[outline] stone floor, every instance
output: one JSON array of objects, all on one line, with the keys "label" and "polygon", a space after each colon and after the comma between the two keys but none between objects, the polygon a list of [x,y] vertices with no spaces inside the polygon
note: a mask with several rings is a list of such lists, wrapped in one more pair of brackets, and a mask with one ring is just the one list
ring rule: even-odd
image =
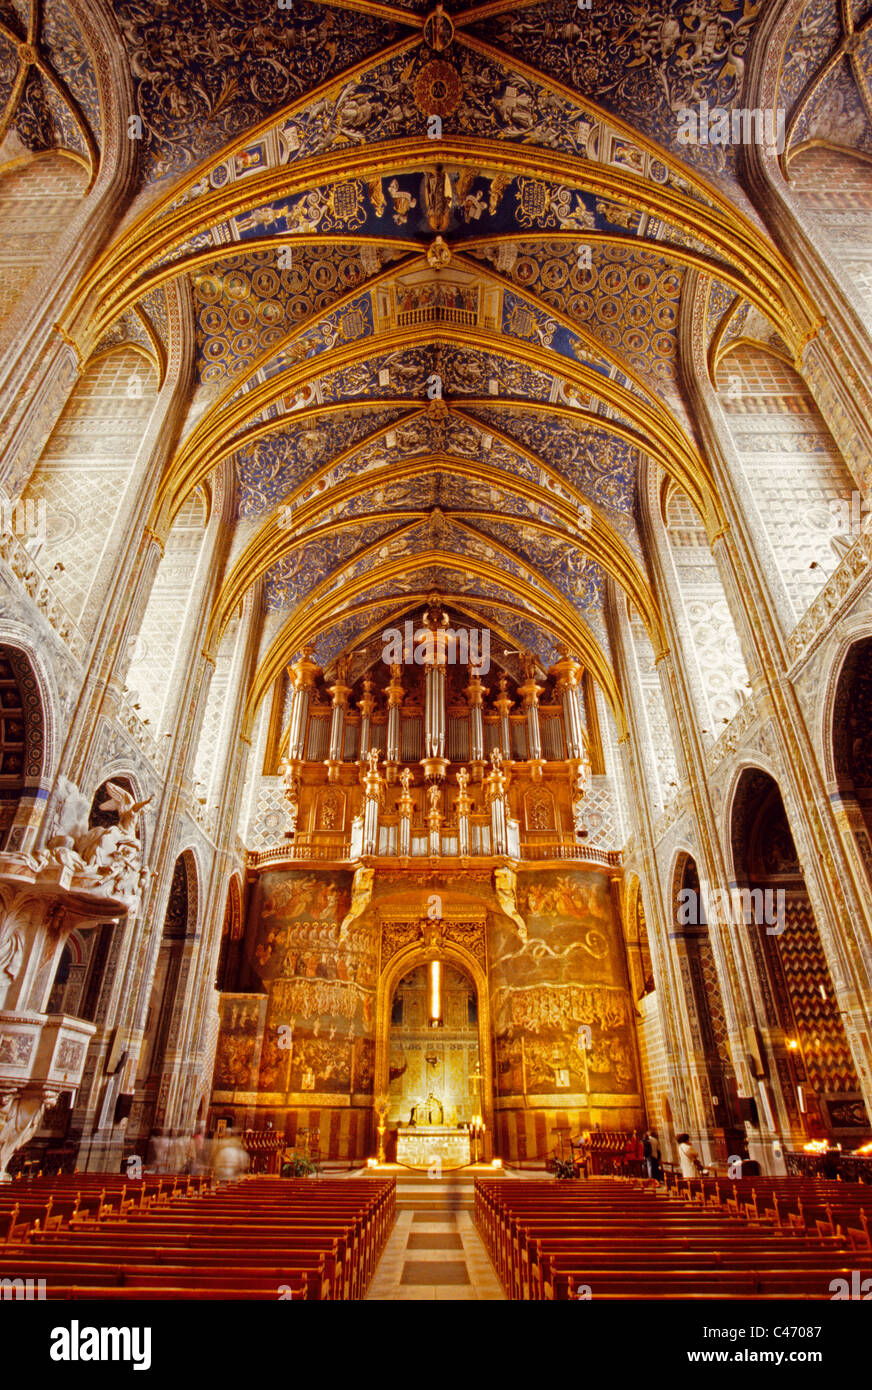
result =
[{"label": "stone floor", "polygon": [[[368,1300],[504,1300],[505,1296],[473,1224],[473,1169],[433,1178],[401,1168],[379,1169],[396,1173],[398,1218],[366,1295]],[[493,1169],[480,1169],[493,1177]]]}]

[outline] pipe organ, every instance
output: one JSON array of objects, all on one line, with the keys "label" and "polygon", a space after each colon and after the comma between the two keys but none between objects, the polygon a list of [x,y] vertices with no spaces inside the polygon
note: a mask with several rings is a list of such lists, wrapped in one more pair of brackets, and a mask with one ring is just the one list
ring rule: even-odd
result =
[{"label": "pipe organ", "polygon": [[483,664],[467,644],[464,650],[439,603],[432,598],[419,625],[408,623],[402,648],[386,654],[345,653],[322,672],[309,648],[289,667],[290,707],[281,755],[299,783],[299,813],[291,838],[301,853],[308,845],[343,858],[360,854],[405,858],[428,857],[534,856],[547,848],[571,859],[589,836],[585,821],[593,762],[601,770],[598,727],[589,720],[584,682],[589,678],[580,660],[563,650],[548,670],[529,652],[507,653]]}]

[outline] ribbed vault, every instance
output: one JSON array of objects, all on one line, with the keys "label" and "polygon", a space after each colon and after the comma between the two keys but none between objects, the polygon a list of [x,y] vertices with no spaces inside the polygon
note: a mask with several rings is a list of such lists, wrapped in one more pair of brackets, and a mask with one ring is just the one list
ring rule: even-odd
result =
[{"label": "ribbed vault", "polygon": [[[685,495],[713,540],[726,522],[683,383],[680,338],[685,281],[705,286],[704,346],[711,372],[737,343],[756,340],[794,364],[821,321],[800,278],[763,229],[738,182],[734,156],[680,143],[676,114],[685,100],[735,101],[756,24],[756,7],[729,3],[609,7],[610,14],[524,0],[471,6],[336,0],[262,18],[255,35],[233,3],[206,24],[195,0],[180,5],[184,45],[128,0],[114,0],[115,15],[132,64],[140,132],[139,191],[119,234],[97,254],[59,325],[84,362],[119,339],[136,341],[163,374],[170,352],[164,291],[181,286],[196,324],[197,405],[181,427],[146,526],[163,544],[190,495],[232,464],[237,521],[228,569],[216,593],[205,645],[212,654],[253,585],[281,623],[249,690],[248,723],[284,663],[330,628],[329,655],[363,640],[372,624],[439,587],[445,601],[487,612],[509,639],[520,621],[543,652],[555,636],[583,654],[623,728],[620,693],[612,670],[605,593],[611,579],[641,617],[657,654],[667,645],[638,527],[638,476],[652,464]],[[800,39],[786,47],[792,149],[801,147],[807,110],[841,63],[866,103],[868,23],[844,14],[840,30],[821,29],[819,71],[802,91],[790,83]],[[85,79],[64,88],[91,170],[99,153],[81,115]],[[214,64],[238,52],[241,77],[232,90],[218,91]],[[49,52],[18,50],[19,61],[53,82]],[[25,78],[17,74],[3,119],[12,123]],[[27,36],[0,24],[0,40],[13,44],[38,33],[35,19]]]}]

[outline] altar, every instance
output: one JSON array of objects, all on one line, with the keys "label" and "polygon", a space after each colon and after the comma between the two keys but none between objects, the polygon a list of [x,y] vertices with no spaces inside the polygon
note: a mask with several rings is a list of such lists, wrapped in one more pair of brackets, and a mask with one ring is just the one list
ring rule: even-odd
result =
[{"label": "altar", "polygon": [[468,1130],[457,1127],[435,1124],[431,1125],[399,1125],[397,1132],[397,1162],[406,1166],[428,1168],[438,1157],[445,1168],[462,1166],[470,1163],[470,1138]]}]

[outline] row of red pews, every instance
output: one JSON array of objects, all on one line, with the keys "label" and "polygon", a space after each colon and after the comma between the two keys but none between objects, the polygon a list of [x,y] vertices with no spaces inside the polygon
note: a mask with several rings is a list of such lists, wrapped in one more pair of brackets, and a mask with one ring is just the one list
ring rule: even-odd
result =
[{"label": "row of red pews", "polygon": [[872,1250],[872,1187],[866,1184],[816,1178],[757,1177],[731,1180],[727,1177],[686,1178],[673,1174],[666,1174],[667,1191],[678,1197],[702,1206],[734,1213],[738,1216],[818,1234],[840,1235],[853,1248],[864,1251]]},{"label": "row of red pews", "polygon": [[[0,1247],[0,1279],[44,1280],[46,1299],[360,1299],[364,1295],[397,1214],[394,1179],[285,1179],[253,1176],[214,1192],[205,1185],[197,1195],[141,1206],[134,1204],[95,1216],[72,1215],[61,1227],[39,1224],[24,1237],[10,1236]],[[40,1179],[27,1186],[38,1189]]]},{"label": "row of red pews", "polygon": [[853,1269],[863,1278],[872,1273],[872,1253],[853,1250],[843,1234],[822,1233],[711,1208],[668,1193],[651,1183],[602,1178],[585,1181],[498,1181],[476,1179],[474,1220],[508,1298],[521,1300],[614,1299],[831,1298],[830,1283],[840,1275],[850,1282]]},{"label": "row of red pews", "polygon": [[104,1174],[77,1173],[37,1178],[20,1178],[0,1188],[0,1241],[26,1237],[31,1230],[53,1230],[77,1221],[96,1220],[136,1209],[142,1210],[180,1198],[193,1196],[208,1189],[212,1179],[177,1175],[148,1175],[140,1179]]}]

